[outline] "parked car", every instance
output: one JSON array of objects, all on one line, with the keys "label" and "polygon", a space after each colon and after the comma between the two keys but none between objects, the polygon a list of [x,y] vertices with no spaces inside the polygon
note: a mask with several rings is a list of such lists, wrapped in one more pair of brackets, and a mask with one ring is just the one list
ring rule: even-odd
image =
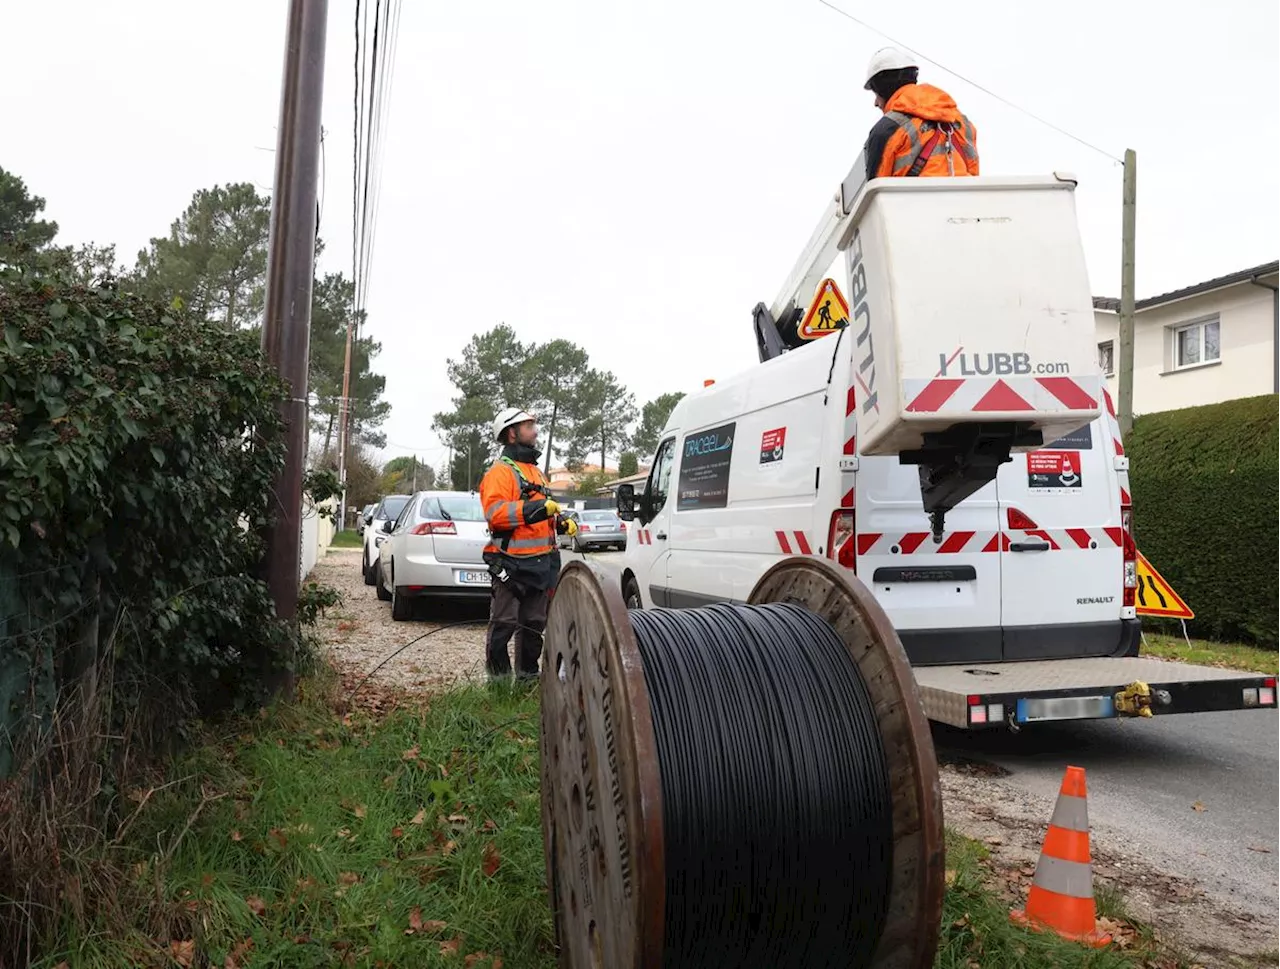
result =
[{"label": "parked car", "polygon": [[386,495],[378,503],[366,518],[363,535],[362,573],[366,585],[375,585],[381,546],[385,543],[388,537],[384,527],[387,523],[395,521],[410,501],[411,495]]},{"label": "parked car", "polygon": [[478,494],[469,492],[429,491],[415,494],[396,520],[382,526],[388,539],[382,546],[377,569],[377,593],[379,599],[391,602],[392,619],[401,621],[411,618],[414,600],[423,598],[461,600],[488,599],[490,592],[491,576],[483,559],[483,551],[489,539],[488,528]]},{"label": "parked car", "polygon": [[364,531],[370,520],[372,513],[376,507],[376,504],[368,504],[360,512],[357,518],[357,534],[363,536]]},{"label": "parked car", "polygon": [[598,510],[573,510],[566,513],[578,523],[578,533],[573,537],[562,535],[558,537],[558,543],[579,552],[606,547],[614,547],[622,551],[626,546],[626,526],[615,510],[602,509]]}]

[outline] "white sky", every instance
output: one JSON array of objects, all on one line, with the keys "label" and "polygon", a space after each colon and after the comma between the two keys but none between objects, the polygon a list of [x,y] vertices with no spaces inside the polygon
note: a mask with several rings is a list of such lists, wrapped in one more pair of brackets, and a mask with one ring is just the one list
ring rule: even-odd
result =
[{"label": "white sky", "polygon": [[[451,396],[444,365],[476,333],[505,320],[526,340],[573,339],[644,400],[669,390],[690,390],[755,363],[751,306],[774,295],[879,114],[860,85],[870,53],[889,42],[813,0],[470,1],[448,4],[404,0],[369,298],[369,332],[383,343],[374,368],[387,375],[389,456],[412,450],[436,465],[444,458],[430,421]],[[976,6],[921,0],[899,5],[833,0],[873,26],[1115,156],[1132,147],[1139,158],[1137,295],[1151,295],[1276,258],[1280,191],[1279,6],[1272,0],[1228,0],[1185,8],[1096,0],[1054,6],[999,0]],[[65,242],[115,242],[126,261],[169,226],[198,188],[244,179],[270,188],[283,54],[285,0],[222,0],[218,4],[151,0],[15,0],[4,5],[0,76],[0,162],[44,198]],[[1121,176],[1119,165],[926,63],[921,78],[949,90],[978,127],[984,175],[1071,171],[1080,178],[1076,201],[1095,294],[1118,295]],[[324,115],[327,132],[321,270],[350,272],[354,0],[331,0]]]}]

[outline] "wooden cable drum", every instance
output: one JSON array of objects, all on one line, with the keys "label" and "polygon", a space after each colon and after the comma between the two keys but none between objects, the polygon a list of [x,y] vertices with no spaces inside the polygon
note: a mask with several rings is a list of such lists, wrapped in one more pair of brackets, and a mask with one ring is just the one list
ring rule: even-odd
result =
[{"label": "wooden cable drum", "polygon": [[542,817],[548,878],[560,964],[565,969],[707,969],[713,966],[784,969],[832,965],[881,969],[928,969],[936,952],[944,883],[942,809],[933,746],[906,655],[885,613],[859,580],[817,558],[784,559],[763,575],[746,604],[628,613],[614,581],[588,562],[565,568],[549,613],[541,688]]}]

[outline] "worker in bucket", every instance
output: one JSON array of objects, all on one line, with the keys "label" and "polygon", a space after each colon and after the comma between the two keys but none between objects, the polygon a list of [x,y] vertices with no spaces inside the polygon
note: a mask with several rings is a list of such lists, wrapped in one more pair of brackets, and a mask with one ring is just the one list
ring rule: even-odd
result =
[{"label": "worker in bucket", "polygon": [[932,85],[917,83],[919,66],[916,59],[897,48],[887,47],[874,53],[867,69],[864,88],[875,94],[875,105],[885,113],[872,129],[865,145],[866,178],[930,176],[977,176],[980,170],[975,127],[958,109],[954,99],[944,91]]},{"label": "worker in bucket", "polygon": [[574,535],[578,527],[571,518],[561,518],[559,504],[547,495],[545,482],[538,468],[537,431],[535,417],[519,408],[505,408],[492,423],[493,436],[502,446],[500,458],[483,476],[479,493],[491,536],[483,554],[492,577],[490,618],[486,640],[486,667],[491,679],[508,676],[512,669],[508,645],[514,633],[516,640],[515,672],[520,679],[537,678],[551,590],[558,579],[561,564],[555,533]]}]

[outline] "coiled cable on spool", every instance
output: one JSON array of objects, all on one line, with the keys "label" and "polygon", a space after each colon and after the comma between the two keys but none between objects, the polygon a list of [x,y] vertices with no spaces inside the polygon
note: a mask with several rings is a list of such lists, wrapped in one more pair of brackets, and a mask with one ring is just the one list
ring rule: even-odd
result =
[{"label": "coiled cable on spool", "polygon": [[690,610],[633,611],[629,615],[642,662],[652,717],[661,785],[666,893],[663,964],[667,969],[729,966],[751,969],[870,966],[885,920],[893,860],[892,804],[886,758],[870,692],[843,641],[823,618],[789,602],[765,605],[716,605]]}]

